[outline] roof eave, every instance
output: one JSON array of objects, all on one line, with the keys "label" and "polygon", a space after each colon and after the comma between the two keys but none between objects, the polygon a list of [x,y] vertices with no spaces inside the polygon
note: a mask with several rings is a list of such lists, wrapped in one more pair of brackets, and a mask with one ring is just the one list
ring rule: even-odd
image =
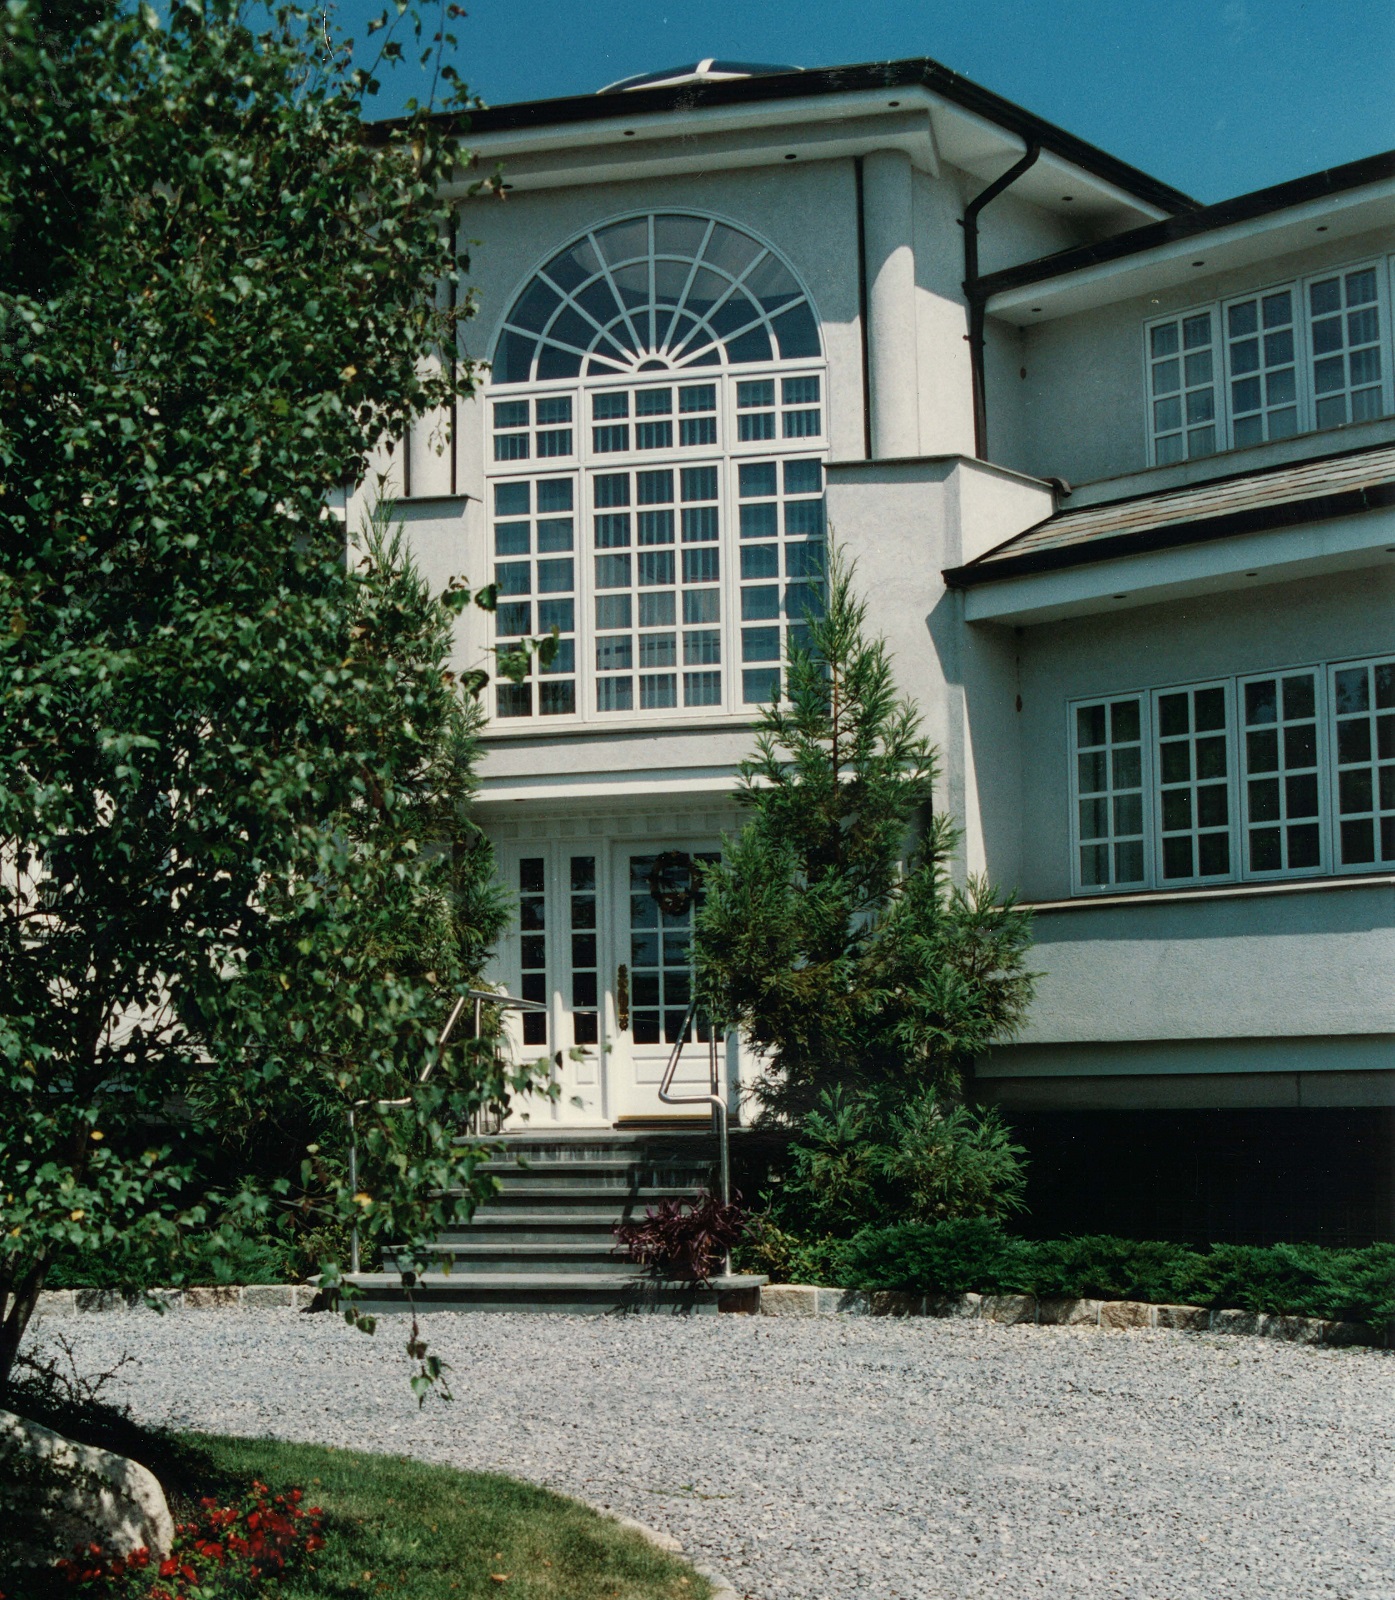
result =
[{"label": "roof eave", "polygon": [[1091,243],[987,274],[981,288],[990,301],[1015,289],[1040,286],[1075,273],[1126,260],[1181,242],[1199,239],[1224,228],[1395,179],[1395,151],[1387,151],[1150,223]]},{"label": "roof eave", "polygon": [[944,570],[942,575],[948,588],[966,589],[1001,580],[1052,572],[1250,533],[1275,530],[1395,506],[1395,482],[1341,491],[1143,530],[1105,536],[1075,545],[1051,547],[993,559],[987,555],[970,564]]},{"label": "roof eave", "polygon": [[[517,103],[466,113],[443,113],[431,119],[462,135],[531,130],[604,120],[623,115],[628,121],[712,107],[805,99],[861,91],[921,87],[952,102],[1124,191],[1129,195],[1169,214],[1195,210],[1198,201],[926,57],[746,78],[635,90],[613,95],[588,95]],[[370,141],[381,144],[411,126],[411,119],[398,117],[367,125]]]}]

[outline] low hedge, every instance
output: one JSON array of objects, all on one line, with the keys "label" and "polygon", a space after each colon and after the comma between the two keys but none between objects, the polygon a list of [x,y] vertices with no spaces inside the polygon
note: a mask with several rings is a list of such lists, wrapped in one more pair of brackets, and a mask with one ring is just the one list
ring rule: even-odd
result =
[{"label": "low hedge", "polygon": [[985,1218],[927,1223],[906,1223],[864,1231],[840,1246],[828,1263],[840,1286],[864,1290],[900,1290],[929,1293],[1030,1293],[1040,1296],[1140,1300],[1364,1322],[1378,1328],[1395,1318],[1395,1243],[1336,1250],[1307,1244],[1189,1246],[1159,1241],[1138,1241],[1102,1235],[1042,1241],[1019,1239]]}]

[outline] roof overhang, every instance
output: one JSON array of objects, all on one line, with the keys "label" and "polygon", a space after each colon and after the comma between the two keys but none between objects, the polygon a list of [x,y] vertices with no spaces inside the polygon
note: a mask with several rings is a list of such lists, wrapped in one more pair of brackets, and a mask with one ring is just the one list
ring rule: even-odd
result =
[{"label": "roof overhang", "polygon": [[1296,580],[1395,563],[1395,488],[1379,497],[1367,493],[1362,503],[1308,503],[1301,518],[1251,526],[1247,531],[1196,529],[1193,541],[1115,554],[1072,565],[1058,565],[999,577],[966,590],[963,613],[967,622],[1024,626]]},{"label": "roof overhang", "polygon": [[1387,153],[1111,237],[1096,243],[992,274],[984,279],[988,314],[1028,327],[1104,305],[1133,299],[1290,253],[1395,224],[1395,153]]},{"label": "roof overhang", "polygon": [[[883,149],[903,149],[919,169],[936,176],[944,163],[989,183],[1021,158],[1026,140],[918,86],[892,94],[864,91],[797,101],[675,110],[660,120],[618,115],[577,125],[466,134],[474,174],[456,187],[462,194],[477,173],[504,163],[508,183],[518,191],[769,165],[787,162],[849,158]],[[1120,185],[1043,146],[1037,165],[1013,187],[1018,198],[1114,230],[1168,214],[1131,194]]]},{"label": "roof overhang", "polygon": [[[1005,171],[1031,142],[1040,145],[1043,158],[1015,189],[1023,198],[1114,231],[1196,208],[1192,198],[926,58],[755,77],[507,105],[444,121],[456,126],[480,169],[508,161],[508,181],[520,189],[710,169],[714,155],[727,165],[851,155],[889,146],[905,148],[925,170],[935,172],[942,161],[989,182]],[[385,141],[405,124],[399,119],[372,125],[368,137]]]}]

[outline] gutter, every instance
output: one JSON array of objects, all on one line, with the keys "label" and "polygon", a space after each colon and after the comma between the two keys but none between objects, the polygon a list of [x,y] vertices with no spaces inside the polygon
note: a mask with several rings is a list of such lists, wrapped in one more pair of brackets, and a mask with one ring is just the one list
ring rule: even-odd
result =
[{"label": "gutter", "polygon": [[1234,224],[1248,222],[1301,205],[1334,197],[1395,178],[1395,152],[1391,150],[1140,226],[1086,245],[1076,247],[989,274],[983,280],[987,298],[1127,258],[1172,243],[1183,242]]},{"label": "gutter", "polygon": [[[710,108],[784,104],[800,100],[816,101],[829,96],[920,89],[1019,137],[1026,144],[1035,143],[1068,164],[1167,214],[1196,209],[1196,200],[927,57],[716,81],[516,103],[464,113],[435,113],[429,118],[434,124],[464,135],[548,130],[573,125],[623,119],[631,125],[644,117],[703,112]],[[365,125],[365,139],[372,145],[383,144],[412,127],[413,118],[397,117]]]},{"label": "gutter", "polygon": [[969,334],[973,404],[975,455],[980,460],[987,458],[987,402],[984,354],[987,293],[979,271],[978,220],[983,209],[1007,189],[1036,163],[1041,153],[1041,145],[1034,139],[1028,142],[1024,156],[968,203],[963,216],[965,275],[963,285],[969,307]]}]

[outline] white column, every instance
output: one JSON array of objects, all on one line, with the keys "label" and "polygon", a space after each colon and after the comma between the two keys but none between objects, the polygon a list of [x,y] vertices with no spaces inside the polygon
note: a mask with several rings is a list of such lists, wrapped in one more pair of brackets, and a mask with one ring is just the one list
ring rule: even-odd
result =
[{"label": "white column", "polygon": [[899,150],[874,151],[863,159],[863,186],[868,314],[867,344],[871,419],[872,457],[879,459],[919,456],[918,393],[915,265],[912,226],[912,170],[909,155]]}]

